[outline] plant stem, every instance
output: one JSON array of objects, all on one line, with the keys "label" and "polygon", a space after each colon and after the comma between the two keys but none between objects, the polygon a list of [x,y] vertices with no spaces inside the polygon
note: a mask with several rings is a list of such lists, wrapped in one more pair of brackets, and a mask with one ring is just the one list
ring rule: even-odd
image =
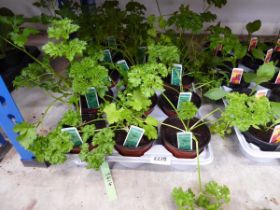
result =
[{"label": "plant stem", "polygon": [[185,130],[183,130],[177,127],[173,126],[172,125],[161,122],[158,123],[164,125],[165,125],[165,126],[173,128],[182,132],[185,132]]},{"label": "plant stem", "polygon": [[161,11],[158,0],[156,0],[157,8],[160,15],[161,17],[162,15]]},{"label": "plant stem", "polygon": [[197,162],[198,178],[200,192],[202,192],[202,188],[201,173],[200,161],[199,152],[199,146],[197,138],[193,135],[193,138],[195,142],[196,146],[196,156]]},{"label": "plant stem", "polygon": [[216,108],[216,109],[207,114],[201,118],[193,125],[192,126],[190,129],[191,130],[195,129],[193,128],[196,127],[196,125],[203,121],[205,119],[213,114],[218,111],[222,112],[220,108]]}]

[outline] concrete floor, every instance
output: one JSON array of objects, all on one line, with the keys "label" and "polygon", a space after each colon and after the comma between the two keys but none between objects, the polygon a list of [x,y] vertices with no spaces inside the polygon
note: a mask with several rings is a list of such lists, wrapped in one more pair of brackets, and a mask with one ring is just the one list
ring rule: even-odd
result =
[{"label": "concrete floor", "polygon": [[[198,186],[196,170],[178,171],[171,169],[167,166],[163,167],[158,167],[154,165],[143,165],[135,170],[118,167],[111,169],[118,196],[118,201],[109,202],[106,193],[101,173],[78,166],[69,161],[62,165],[45,168],[27,168],[22,165],[15,151],[11,150],[0,164],[0,210],[62,209],[73,210],[83,209],[112,210],[148,210],[152,209],[163,210],[172,210],[176,208],[171,198],[171,192],[174,187],[192,188],[197,192]],[[279,161],[266,164],[259,164],[249,160],[241,153],[237,139],[234,135],[224,140],[217,136],[212,136],[212,144],[215,158],[213,163],[202,168],[202,178],[204,183],[213,179],[230,187],[232,202],[223,209],[230,210],[260,210],[265,209],[280,210],[280,190]],[[22,88],[13,92],[14,98],[26,120],[31,122],[39,117],[49,99],[40,89],[28,89]],[[52,115],[41,128],[41,132],[46,132],[53,127],[65,109],[60,103],[51,110]],[[212,109],[210,105],[203,105],[202,112]]]}]

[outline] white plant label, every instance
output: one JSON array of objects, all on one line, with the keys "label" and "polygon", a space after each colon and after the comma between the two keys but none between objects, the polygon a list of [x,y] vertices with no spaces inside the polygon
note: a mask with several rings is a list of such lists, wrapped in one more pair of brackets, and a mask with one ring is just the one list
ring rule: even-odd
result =
[{"label": "white plant label", "polygon": [[273,51],[273,49],[269,49],[266,54],[265,58],[264,63],[269,63],[271,59]]},{"label": "white plant label", "polygon": [[261,89],[263,90],[258,90],[255,95],[257,97],[255,98],[266,97],[267,96],[268,90],[269,89]]},{"label": "white plant label", "polygon": [[277,125],[274,129],[270,139],[269,143],[280,143],[280,125]]},{"label": "white plant label", "polygon": [[244,70],[241,68],[233,68],[231,75],[230,82],[232,84],[240,84],[243,74]]},{"label": "white plant label", "polygon": [[250,52],[255,48],[256,48],[258,42],[258,38],[256,37],[252,37],[249,44],[248,51]]}]

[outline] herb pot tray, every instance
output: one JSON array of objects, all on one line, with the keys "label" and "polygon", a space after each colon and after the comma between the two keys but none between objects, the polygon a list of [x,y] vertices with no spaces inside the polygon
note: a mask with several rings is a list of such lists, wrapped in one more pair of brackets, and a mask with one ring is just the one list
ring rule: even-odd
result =
[{"label": "herb pot tray", "polygon": [[[234,130],[236,134],[241,150],[246,157],[251,160],[257,162],[273,162],[277,160],[280,160],[280,151],[262,151],[257,145],[250,143],[247,142],[244,135],[241,132],[238,128],[234,127]],[[224,86],[223,85],[223,89],[227,91],[230,91],[230,89]],[[227,103],[225,99],[223,99],[223,102],[226,107]]]}]

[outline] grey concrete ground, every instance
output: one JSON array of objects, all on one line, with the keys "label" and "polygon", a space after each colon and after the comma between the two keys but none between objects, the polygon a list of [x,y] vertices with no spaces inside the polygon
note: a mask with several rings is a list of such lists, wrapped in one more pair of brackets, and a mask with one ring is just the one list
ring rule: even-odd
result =
[{"label": "grey concrete ground", "polygon": [[[171,210],[176,208],[171,198],[171,192],[174,187],[181,186],[186,189],[190,187],[197,191],[198,187],[196,170],[178,171],[165,167],[157,167],[153,165],[143,165],[136,169],[128,169],[117,167],[111,169],[119,200],[112,202],[108,201],[101,173],[78,166],[69,161],[63,165],[46,168],[27,168],[22,165],[15,151],[11,150],[0,164],[0,210],[43,210],[47,209],[72,210],[86,209],[109,210]],[[215,158],[213,163],[202,168],[203,183],[213,180],[226,185],[230,188],[232,200],[230,204],[225,206],[225,210],[260,210],[265,209],[280,210],[280,190],[279,161],[267,164],[259,164],[249,160],[241,153],[237,139],[234,135],[224,140],[217,136],[212,136],[212,144]],[[12,92],[15,100],[27,121],[32,121],[38,118],[49,98],[39,89],[22,89]],[[62,114],[65,108],[59,104],[51,110],[52,115],[41,129],[41,132],[47,132],[52,127]],[[206,105],[202,107],[203,112],[211,109],[211,105]]]}]

